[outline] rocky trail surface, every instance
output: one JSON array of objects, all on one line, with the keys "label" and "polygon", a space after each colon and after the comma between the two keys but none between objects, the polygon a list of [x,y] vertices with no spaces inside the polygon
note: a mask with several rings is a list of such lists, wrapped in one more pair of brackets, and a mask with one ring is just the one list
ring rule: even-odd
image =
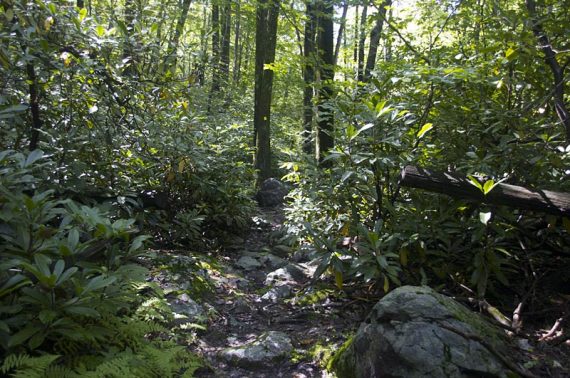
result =
[{"label": "rocky trail surface", "polygon": [[[279,244],[277,238],[283,219],[282,211],[275,209],[262,209],[254,219],[254,225],[243,241],[232,248],[228,248],[215,258],[217,265],[216,269],[209,269],[204,277],[211,286],[208,294],[198,303],[187,289],[196,282],[189,277],[196,271],[185,271],[188,256],[174,256],[173,262],[180,261],[180,265],[175,274],[161,273],[154,278],[165,290],[170,307],[176,314],[175,326],[185,329],[193,329],[195,337],[189,341],[191,350],[202,356],[209,365],[196,373],[197,377],[330,377],[322,365],[323,355],[340,346],[345,340],[348,333],[355,330],[372,304],[365,301],[350,301],[333,294],[332,287],[314,288],[309,283],[317,266],[306,251],[292,252],[284,245]],[[196,323],[203,325],[196,332]]]}]

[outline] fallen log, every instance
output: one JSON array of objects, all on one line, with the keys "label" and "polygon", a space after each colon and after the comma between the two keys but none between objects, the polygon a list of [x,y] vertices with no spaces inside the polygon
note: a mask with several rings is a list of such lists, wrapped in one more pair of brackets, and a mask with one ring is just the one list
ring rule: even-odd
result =
[{"label": "fallen log", "polygon": [[468,178],[454,173],[442,172],[434,172],[423,168],[412,166],[406,166],[402,171],[400,177],[400,186],[417,188],[448,195],[455,198],[461,198],[489,204],[506,206],[519,209],[535,211],[564,216],[570,216],[570,194],[545,190],[528,189],[524,187],[500,183],[485,195],[482,191],[473,185]]}]

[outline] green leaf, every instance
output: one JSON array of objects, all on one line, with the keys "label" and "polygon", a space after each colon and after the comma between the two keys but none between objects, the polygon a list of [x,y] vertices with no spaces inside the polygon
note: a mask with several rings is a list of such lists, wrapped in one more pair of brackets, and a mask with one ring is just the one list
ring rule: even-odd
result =
[{"label": "green leaf", "polygon": [[56,283],[56,286],[58,286],[62,284],[66,281],[78,271],[78,268],[76,267],[72,267],[63,272],[63,273],[58,279]]},{"label": "green leaf", "polygon": [[374,125],[373,123],[369,123],[365,125],[356,132],[353,137],[350,138],[351,140],[355,138],[361,133],[375,126]]},{"label": "green leaf", "polygon": [[517,56],[517,50],[512,48],[508,48],[505,53],[505,58],[510,61],[514,60]]},{"label": "green leaf", "polygon": [[136,237],[135,237],[132,242],[129,248],[128,253],[130,254],[139,250],[140,250],[143,245],[144,241],[149,239],[151,237],[147,235],[140,235]]},{"label": "green leaf", "polygon": [[21,287],[26,285],[31,284],[31,282],[26,276],[19,274],[18,274],[11,277],[0,289],[0,297],[1,297]]},{"label": "green leaf", "polygon": [[36,325],[28,325],[28,326],[12,336],[9,340],[8,343],[9,347],[14,347],[19,345],[23,343],[37,333],[41,331],[40,327]]},{"label": "green leaf", "polygon": [[60,277],[65,268],[65,264],[64,260],[58,260],[55,265],[54,267],[53,274],[58,278]]},{"label": "green leaf", "polygon": [[337,287],[339,290],[342,289],[343,285],[343,275],[341,271],[335,270],[335,283]]},{"label": "green leaf", "polygon": [[496,185],[494,181],[494,180],[490,179],[492,180],[487,180],[483,186],[483,192],[485,195],[489,193]]},{"label": "green leaf", "polygon": [[483,192],[484,192],[483,186],[481,184],[478,179],[473,176],[469,175],[467,176],[470,181],[470,183],[476,187]]},{"label": "green leaf", "polygon": [[17,104],[19,105],[14,105],[4,109],[0,110],[0,119],[2,119],[13,118],[16,114],[24,112],[28,110],[29,106],[24,104]]},{"label": "green leaf", "polygon": [[349,179],[354,173],[353,171],[347,171],[346,173],[345,171],[341,178],[341,183],[342,183]]},{"label": "green leaf", "polygon": [[71,306],[73,307],[66,308],[64,311],[69,314],[85,316],[90,317],[100,317],[100,313],[93,309],[88,307],[76,306]]},{"label": "green leaf", "polygon": [[95,29],[97,36],[101,37],[104,36],[104,35],[106,31],[105,29],[102,25],[98,25]]},{"label": "green leaf", "polygon": [[68,237],[68,242],[69,246],[71,249],[75,249],[79,241],[79,231],[75,228],[74,228],[69,232]]},{"label": "green leaf", "polygon": [[45,340],[46,334],[43,332],[38,332],[31,337],[28,343],[28,345],[32,350],[36,349],[41,346]]},{"label": "green leaf", "polygon": [[417,136],[418,138],[422,138],[424,134],[431,130],[433,128],[433,124],[431,123],[427,123],[422,126],[422,128],[418,131]]},{"label": "green leaf", "polygon": [[81,8],[83,9],[80,9],[79,13],[79,17],[78,17],[80,22],[84,20],[86,17],[88,12],[86,8]]},{"label": "green leaf", "polygon": [[116,278],[116,277],[106,277],[102,275],[98,276],[97,276],[89,281],[85,287],[85,288],[84,292],[101,289],[115,282]]},{"label": "green leaf", "polygon": [[29,154],[27,158],[24,166],[27,167],[28,167],[35,162],[43,157],[44,153],[42,150],[36,149]]}]

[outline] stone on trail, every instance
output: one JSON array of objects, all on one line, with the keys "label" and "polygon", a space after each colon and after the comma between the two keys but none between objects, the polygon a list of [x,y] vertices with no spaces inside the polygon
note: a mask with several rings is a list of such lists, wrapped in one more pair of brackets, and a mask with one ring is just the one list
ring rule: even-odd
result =
[{"label": "stone on trail", "polygon": [[288,257],[291,252],[291,248],[288,246],[279,244],[274,246],[273,246],[271,250],[272,253],[280,257]]},{"label": "stone on trail", "polygon": [[256,259],[250,256],[243,256],[239,258],[239,259],[236,263],[237,266],[243,269],[248,271],[257,269],[261,267],[261,263]]},{"label": "stone on trail", "polygon": [[261,297],[261,300],[268,301],[275,303],[280,299],[288,298],[292,296],[293,292],[291,286],[284,284],[286,285],[275,286],[277,287],[272,288]]},{"label": "stone on trail", "polygon": [[265,285],[280,284],[294,284],[304,280],[308,277],[303,268],[295,264],[290,263],[283,267],[278,269],[268,274],[265,280]]},{"label": "stone on trail", "polygon": [[259,260],[262,265],[271,269],[275,269],[280,268],[288,264],[286,260],[272,254],[266,254],[259,258]]},{"label": "stone on trail", "polygon": [[196,323],[204,321],[206,317],[206,313],[203,307],[199,304],[193,300],[189,298],[188,294],[183,294],[169,304],[174,315],[174,324],[179,325],[187,323]]},{"label": "stone on trail", "polygon": [[274,207],[282,204],[284,199],[288,192],[288,189],[286,185],[280,181],[274,178],[269,178],[262,183],[258,192],[257,192],[255,197],[260,206],[265,207]]},{"label": "stone on trail", "polygon": [[285,333],[276,331],[270,331],[263,334],[253,341],[240,347],[234,347],[223,350],[220,354],[222,358],[232,365],[247,368],[252,368],[267,367],[278,361],[286,359],[289,357],[293,349],[290,338]]},{"label": "stone on trail", "polygon": [[508,341],[503,331],[478,314],[471,311],[457,302],[426,287],[403,286],[393,291],[380,300],[375,306],[352,340],[347,343],[333,360],[333,367],[339,378],[410,377],[506,377],[512,374],[496,354],[508,358],[509,350]]}]

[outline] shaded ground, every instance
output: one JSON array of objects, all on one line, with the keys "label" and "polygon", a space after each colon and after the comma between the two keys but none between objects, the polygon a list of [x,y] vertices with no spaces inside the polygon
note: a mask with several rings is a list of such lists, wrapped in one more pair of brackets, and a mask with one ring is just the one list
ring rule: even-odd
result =
[{"label": "shaded ground", "polygon": [[[169,302],[175,312],[187,315],[178,322],[190,321],[204,324],[206,330],[199,330],[191,344],[191,349],[204,357],[211,367],[199,370],[198,377],[330,377],[324,367],[318,365],[324,353],[329,353],[344,342],[348,334],[356,329],[373,302],[344,299],[330,287],[320,289],[309,287],[308,283],[316,267],[305,253],[299,252],[294,254],[285,246],[279,244],[276,238],[283,219],[281,210],[261,210],[251,230],[244,240],[216,256],[217,266],[204,270],[204,285],[213,284],[208,290],[204,290],[204,300],[200,305],[189,299],[196,297],[185,293],[200,290],[196,285],[196,267],[187,262],[193,258],[173,253],[169,256],[175,264],[179,261],[181,266],[169,266],[170,274],[165,270],[157,270],[154,278],[165,290]],[[283,352],[281,356],[269,356],[258,361],[245,358],[227,358],[227,348],[240,347],[252,342],[270,331],[277,331],[285,334],[290,341],[293,350]]]}]

